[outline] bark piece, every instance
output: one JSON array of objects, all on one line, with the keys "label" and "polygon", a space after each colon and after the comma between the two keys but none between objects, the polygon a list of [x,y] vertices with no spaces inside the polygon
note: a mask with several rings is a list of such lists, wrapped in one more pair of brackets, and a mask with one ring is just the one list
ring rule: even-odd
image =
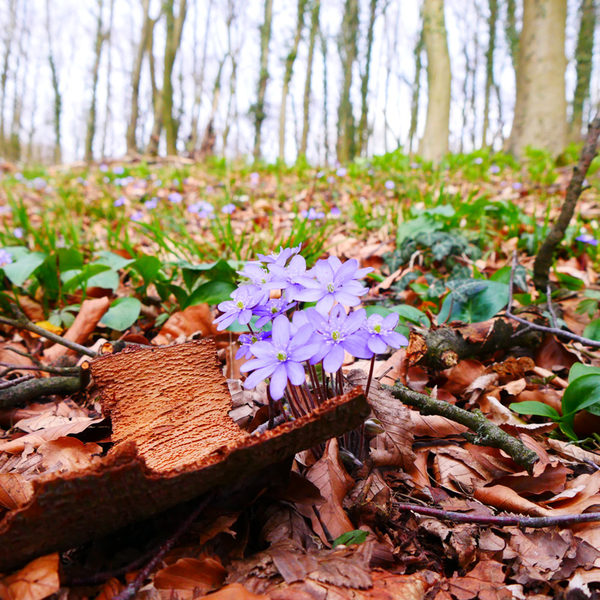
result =
[{"label": "bark piece", "polygon": [[309,414],[258,435],[250,435],[236,427],[227,416],[231,398],[216,358],[214,341],[204,340],[166,348],[146,349],[103,356],[92,363],[92,373],[101,390],[105,407],[112,417],[116,443],[106,456],[93,458],[88,469],[74,473],[44,475],[32,482],[34,493],[30,502],[8,513],[0,523],[0,570],[11,569],[31,558],[50,551],[69,548],[194,498],[218,486],[228,490],[252,478],[255,473],[298,452],[359,426],[370,410],[360,389],[328,401]]}]

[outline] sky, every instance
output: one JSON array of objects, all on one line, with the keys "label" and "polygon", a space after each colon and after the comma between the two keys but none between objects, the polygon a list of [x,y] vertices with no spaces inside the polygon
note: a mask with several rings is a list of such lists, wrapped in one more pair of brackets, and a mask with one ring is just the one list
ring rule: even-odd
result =
[{"label": "sky", "polygon": [[[7,25],[6,0],[0,10],[4,40],[13,31],[23,50],[11,56],[7,100],[3,117],[6,127],[11,122],[15,96],[23,114],[21,136],[25,140],[31,136],[36,145],[51,145],[53,98],[48,60],[48,30],[51,34],[63,101],[63,121],[61,129],[64,161],[81,160],[90,99],[97,0],[51,0],[49,29],[46,22],[46,0],[18,0],[19,21],[14,29]],[[387,6],[377,17],[369,93],[369,119],[373,132],[368,153],[381,153],[406,144],[410,122],[410,103],[415,69],[413,52],[420,26],[418,0],[380,0],[380,7]],[[469,149],[480,144],[482,122],[487,0],[446,0],[446,21],[452,69],[451,150]],[[98,120],[94,154],[118,157],[125,152],[125,132],[129,113],[130,77],[135,49],[141,30],[141,0],[115,0],[110,42],[104,49],[98,91]],[[216,148],[229,156],[250,154],[253,146],[253,127],[248,111],[256,96],[259,55],[259,27],[262,21],[262,0],[232,0],[237,9],[232,39],[238,62],[238,80],[234,106],[237,113],[227,148]],[[278,155],[278,125],[284,58],[289,48],[295,24],[296,1],[274,0],[274,15],[266,102],[267,114],[263,131],[263,155],[273,161]],[[211,0],[188,0],[189,9],[174,74],[177,108],[182,114],[180,151],[189,132],[191,110],[194,98],[194,71],[198,73],[203,47],[206,17]],[[335,148],[335,128],[342,71],[335,42],[342,15],[343,0],[322,0],[321,23],[327,40],[328,134],[330,147]],[[219,62],[227,51],[226,0],[212,0],[200,125],[204,127],[211,108],[213,86]],[[288,101],[286,161],[294,161],[302,122],[302,96],[307,66],[307,32],[298,53]],[[311,101],[311,130],[308,155],[311,162],[324,163],[323,58],[318,47],[315,55]],[[495,74],[501,90],[504,136],[509,134],[515,94],[514,76],[503,33],[499,27]],[[146,140],[152,127],[151,100],[147,62],[142,79],[140,138]],[[231,62],[225,62],[221,95],[215,122],[218,145],[226,122]],[[477,67],[475,115],[465,102],[463,88],[468,66]],[[576,0],[569,0],[566,53],[572,60],[577,25]],[[357,115],[359,110],[359,75],[364,65],[364,47],[361,43],[352,93]],[[162,25],[156,30],[155,43],[157,65],[161,67],[164,32]],[[426,79],[423,75],[419,123],[419,133],[424,127],[426,104]],[[568,99],[574,89],[574,66],[571,59],[566,74]],[[599,90],[600,52],[595,55],[593,89]],[[493,101],[490,113],[492,132],[499,128],[497,103]],[[361,0],[361,23],[366,26],[368,2]],[[104,19],[108,25],[110,0],[105,0]],[[156,16],[161,0],[152,0],[151,11]],[[467,117],[467,129],[463,131],[463,109]],[[600,95],[595,91],[594,102],[598,102]],[[16,93],[13,73],[17,73]],[[470,59],[465,60],[465,45]]]}]

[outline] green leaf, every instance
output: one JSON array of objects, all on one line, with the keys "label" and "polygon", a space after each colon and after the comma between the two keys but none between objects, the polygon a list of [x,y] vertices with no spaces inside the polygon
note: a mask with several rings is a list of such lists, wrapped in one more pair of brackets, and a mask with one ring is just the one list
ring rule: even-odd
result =
[{"label": "green leaf", "polygon": [[162,262],[156,256],[148,255],[140,255],[131,266],[139,273],[147,285],[153,282],[157,277],[159,272],[162,267]]},{"label": "green leaf", "polygon": [[129,265],[135,261],[135,259],[126,259],[122,257],[115,253],[108,251],[102,251],[97,253],[97,258],[94,262],[97,264],[105,265],[116,271],[117,271]]},{"label": "green leaf", "polygon": [[588,324],[585,328],[583,334],[584,337],[588,338],[593,340],[600,341],[600,319],[595,319]]},{"label": "green leaf", "polygon": [[4,273],[15,286],[21,286],[46,259],[47,255],[40,252],[31,252],[18,260],[3,267]]},{"label": "green leaf", "polygon": [[[525,292],[527,291],[527,271],[522,265],[518,265],[515,270],[514,279],[514,284],[521,290]],[[506,265],[495,272],[490,278],[491,281],[496,281],[508,285],[510,281],[511,267]]]},{"label": "green leaf", "polygon": [[337,538],[333,542],[333,548],[342,545],[360,544],[364,543],[367,537],[368,532],[364,530],[355,530],[344,533]]},{"label": "green leaf", "polygon": [[489,320],[507,305],[508,299],[508,285],[499,282],[482,280],[471,280],[474,285],[468,285],[466,282],[454,289],[444,300],[438,318],[439,323],[456,320],[468,323],[474,323]]},{"label": "green leaf", "polygon": [[535,401],[522,401],[524,402],[512,403],[508,407],[519,414],[541,416],[550,418],[553,420],[559,420],[561,417],[557,410],[543,402]]},{"label": "green leaf", "polygon": [[133,325],[139,316],[141,309],[141,303],[137,298],[129,297],[121,298],[114,301],[109,309],[103,317],[100,323],[112,329],[119,331],[123,331]]},{"label": "green leaf", "polygon": [[119,275],[117,271],[110,269],[105,271],[104,271],[90,277],[87,282],[87,287],[97,287],[107,289],[116,290],[119,285]]},{"label": "green leaf", "polygon": [[201,285],[192,292],[186,303],[186,307],[198,304],[205,303],[212,305],[215,305],[226,300],[230,299],[231,292],[236,289],[236,285],[230,282],[217,280],[215,281],[209,281]]},{"label": "green leaf", "polygon": [[61,280],[63,280],[63,292],[69,293],[77,289],[88,287],[88,281],[94,276],[105,271],[109,271],[111,267],[101,264],[88,264],[81,269],[77,269],[61,273]]},{"label": "green leaf", "polygon": [[408,305],[399,305],[390,307],[390,311],[399,314],[401,320],[403,319],[411,322],[423,327],[430,328],[430,323],[429,318],[421,311],[415,307]]},{"label": "green leaf", "polygon": [[75,269],[81,269],[84,263],[83,254],[75,248],[60,248],[57,250],[58,260],[58,266],[60,271],[62,272]]},{"label": "green leaf", "polygon": [[577,377],[570,382],[563,394],[562,403],[563,419],[568,420],[578,411],[600,402],[600,374],[596,372]]},{"label": "green leaf", "polygon": [[600,374],[600,367],[595,367],[587,365],[580,363],[574,363],[571,367],[568,377],[568,382],[570,383],[576,379],[584,375],[593,374]]}]

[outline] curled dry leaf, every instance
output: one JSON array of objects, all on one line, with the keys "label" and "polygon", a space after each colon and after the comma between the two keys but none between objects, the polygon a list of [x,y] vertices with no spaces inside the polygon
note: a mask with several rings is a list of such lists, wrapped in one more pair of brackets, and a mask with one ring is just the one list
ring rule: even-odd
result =
[{"label": "curled dry leaf", "polygon": [[[66,340],[75,342],[79,344],[84,344],[95,330],[98,324],[110,306],[110,300],[107,296],[101,298],[84,300],[81,306],[80,310],[71,326],[63,336]],[[44,351],[44,358],[51,363],[57,361],[60,357],[74,352],[59,344],[55,344]]]},{"label": "curled dry leaf", "polygon": [[205,557],[200,559],[190,558],[182,558],[161,570],[155,575],[153,582],[156,589],[170,592],[181,600],[191,600],[200,594],[204,594],[222,585],[227,572],[219,560],[211,557]]},{"label": "curled dry leaf", "polygon": [[57,552],[34,560],[18,571],[2,580],[0,589],[2,600],[42,600],[58,592],[60,587],[59,574],[59,557]]},{"label": "curled dry leaf", "polygon": [[85,443],[73,437],[62,437],[55,440],[46,442],[39,447],[37,451],[42,457],[42,464],[46,472],[71,472],[87,468],[93,456],[102,455],[102,447],[94,443]]},{"label": "curled dry leaf", "polygon": [[213,317],[209,305],[204,303],[202,304],[191,306],[182,311],[177,312],[170,316],[163,326],[158,334],[153,338],[152,343],[156,345],[163,345],[171,343],[177,340],[182,342],[194,333],[199,332],[205,337],[216,334],[217,330],[213,323]]},{"label": "curled dry leaf", "polygon": [[269,596],[253,593],[248,590],[242,585],[238,583],[234,583],[224,587],[216,592],[207,596],[203,596],[197,600],[269,600]]},{"label": "curled dry leaf", "polygon": [[0,506],[9,510],[13,510],[25,505],[31,498],[33,494],[33,486],[25,477],[17,473],[0,473]]}]

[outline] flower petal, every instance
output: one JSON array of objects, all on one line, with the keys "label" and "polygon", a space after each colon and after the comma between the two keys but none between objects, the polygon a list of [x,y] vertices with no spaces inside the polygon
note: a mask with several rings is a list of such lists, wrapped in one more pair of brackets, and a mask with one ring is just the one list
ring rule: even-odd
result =
[{"label": "flower petal", "polygon": [[302,365],[297,362],[287,360],[286,365],[287,376],[292,384],[297,385],[302,385],[305,381],[306,378],[305,371]]},{"label": "flower petal", "polygon": [[274,400],[280,399],[283,395],[287,384],[287,372],[284,364],[280,363],[276,368],[272,375],[269,388],[271,395]]},{"label": "flower petal", "polygon": [[344,350],[339,343],[332,346],[330,351],[324,356],[323,363],[323,367],[326,372],[332,373],[338,371],[341,366],[342,366],[344,358]]},{"label": "flower petal", "polygon": [[273,320],[272,338],[274,346],[281,349],[286,349],[289,343],[290,335],[290,325],[289,321],[285,315],[279,315]]},{"label": "flower petal", "polygon": [[276,365],[272,364],[257,370],[250,374],[246,379],[243,386],[247,389],[252,389],[256,387],[256,385],[271,375]]}]

